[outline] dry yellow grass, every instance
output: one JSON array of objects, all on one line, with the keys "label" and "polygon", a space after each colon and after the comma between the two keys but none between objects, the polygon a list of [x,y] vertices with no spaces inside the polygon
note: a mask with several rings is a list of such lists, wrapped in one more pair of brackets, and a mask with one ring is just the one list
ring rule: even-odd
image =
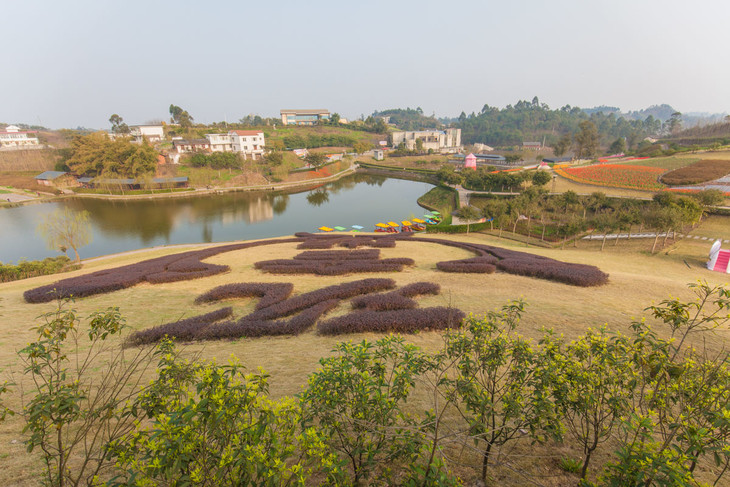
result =
[{"label": "dry yellow grass", "polygon": [[[431,281],[441,284],[441,295],[418,298],[422,306],[450,305],[478,315],[502,305],[508,300],[522,297],[530,304],[520,332],[536,339],[544,326],[575,338],[587,329],[607,323],[613,329],[625,331],[632,319],[640,317],[645,307],[670,296],[692,297],[685,284],[704,278],[712,285],[727,284],[730,276],[708,271],[703,266],[710,242],[685,239],[655,255],[648,255],[649,241],[608,243],[604,252],[599,252],[600,243],[580,242],[578,248],[540,249],[479,234],[467,236],[439,236],[433,237],[510,247],[566,261],[595,265],[611,275],[609,284],[596,288],[582,288],[501,273],[488,275],[442,273],[435,270],[435,262],[471,256],[467,251],[431,243],[399,242],[396,248],[381,250],[381,257],[410,257],[416,259],[416,266],[397,273],[327,277],[270,275],[253,269],[253,264],[259,260],[291,257],[300,252],[292,242],[220,254],[208,261],[230,265],[231,272],[202,279],[158,285],[142,284],[133,288],[80,300],[74,304],[81,317],[109,306],[118,306],[132,328],[136,330],[218,309],[220,304],[200,306],[193,303],[197,295],[218,285],[234,282],[294,282],[295,294],[366,277],[392,277],[400,285],[418,281]],[[188,344],[187,349],[201,353],[203,358],[226,361],[233,353],[250,369],[262,368],[271,374],[271,392],[274,397],[296,394],[306,382],[307,375],[316,369],[319,359],[330,354],[335,343],[345,340],[377,339],[379,335],[366,333],[342,337],[321,337],[311,330],[297,337],[278,337]],[[11,375],[18,385],[6,402],[17,409],[21,406],[20,389],[30,386],[22,376],[16,352],[35,337],[31,329],[38,315],[54,309],[54,303],[30,305],[23,301],[22,294],[25,290],[55,281],[60,276],[46,276],[0,285],[0,374],[0,383]],[[0,459],[6,480],[13,485],[35,485],[41,467],[39,458],[25,453],[21,421],[16,416],[0,426]],[[88,264],[82,269],[61,277],[88,273],[186,249],[171,248],[98,260]],[[410,342],[430,350],[439,349],[443,336],[436,331],[407,336]],[[730,239],[730,229],[711,218],[696,231],[709,231]],[[235,301],[235,314],[239,316],[253,309],[254,300]],[[720,330],[717,346],[727,342],[728,330]],[[333,314],[344,313],[347,308],[343,303]]]}]

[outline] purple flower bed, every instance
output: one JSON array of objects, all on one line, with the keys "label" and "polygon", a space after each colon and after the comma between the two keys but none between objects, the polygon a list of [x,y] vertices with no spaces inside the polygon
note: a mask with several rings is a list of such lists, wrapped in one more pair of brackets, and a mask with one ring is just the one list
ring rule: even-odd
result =
[{"label": "purple flower bed", "polygon": [[467,259],[438,262],[436,266],[439,271],[455,273],[492,273],[496,271],[496,267],[494,264],[498,260],[490,256],[485,257],[478,257]]},{"label": "purple flower bed", "polygon": [[290,283],[234,283],[225,285],[219,286],[197,297],[194,303],[198,304],[219,301],[224,299],[228,299],[244,297],[261,297],[255,309],[262,309],[277,303],[286,299],[291,295],[294,286]]},{"label": "purple flower bed", "polygon": [[306,251],[299,254],[294,257],[295,260],[344,260],[348,259],[353,260],[367,260],[372,259],[377,260],[380,256],[380,249],[364,249],[362,250],[342,250],[320,251]]},{"label": "purple flower bed", "polygon": [[608,274],[604,273],[594,266],[579,264],[564,263],[557,261],[552,261],[521,259],[510,258],[499,261],[497,265],[499,269],[509,273],[530,277],[535,277],[583,287],[598,286],[608,283]]},{"label": "purple flower bed", "polygon": [[320,322],[318,326],[318,333],[324,335],[336,335],[348,333],[379,332],[386,332],[409,333],[428,330],[436,330],[459,327],[465,317],[465,313],[457,309],[441,307],[418,309],[408,309],[389,311],[366,311],[358,312]]},{"label": "purple flower bed", "polygon": [[404,309],[412,309],[417,307],[416,301],[409,298],[419,295],[429,294],[436,295],[440,293],[440,285],[427,282],[417,282],[405,286],[399,289],[387,293],[359,296],[352,300],[351,303],[353,309],[365,309],[377,311]]},{"label": "purple flower bed", "polygon": [[226,322],[214,324],[202,330],[197,338],[202,340],[223,339],[229,339],[245,337],[277,336],[286,335],[297,335],[312,327],[320,316],[333,309],[339,304],[338,298],[318,303],[303,311],[288,320],[256,320],[242,319],[236,322]]},{"label": "purple flower bed", "polygon": [[395,288],[395,281],[390,279],[371,278],[327,287],[293,297],[266,308],[256,311],[244,318],[249,321],[268,320],[282,318],[311,307],[316,304],[333,299],[347,299],[361,295]]},{"label": "purple flower bed", "polygon": [[279,259],[255,262],[254,267],[265,272],[283,274],[305,274],[328,275],[328,276],[370,272],[397,272],[402,270],[404,266],[416,264],[413,260],[408,258],[395,258],[379,260],[380,249],[365,249],[363,250],[341,250],[307,251],[300,253],[291,260]]},{"label": "purple flower bed", "polygon": [[128,345],[140,345],[154,343],[167,336],[174,339],[183,341],[196,339],[201,331],[213,323],[232,316],[232,307],[227,307],[209,313],[157,326],[133,333],[127,340]]}]

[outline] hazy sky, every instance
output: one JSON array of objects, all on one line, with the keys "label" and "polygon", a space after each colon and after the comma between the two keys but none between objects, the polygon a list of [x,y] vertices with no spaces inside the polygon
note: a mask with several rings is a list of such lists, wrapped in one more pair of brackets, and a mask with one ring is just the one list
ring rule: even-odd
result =
[{"label": "hazy sky", "polygon": [[461,112],[479,111],[484,104],[500,107],[536,96],[553,108],[568,104],[585,108],[603,104],[632,110],[666,102],[682,112],[730,112],[730,27],[730,3],[726,0],[549,0],[352,1],[348,0],[211,1],[1,0],[0,122],[40,124],[54,128],[83,126],[108,129],[110,114],[119,113],[129,125],[167,118],[171,102],[184,108],[200,122],[234,121],[250,113],[277,117],[281,108],[326,108],[352,118],[381,109],[419,106],[428,114],[456,116]]}]

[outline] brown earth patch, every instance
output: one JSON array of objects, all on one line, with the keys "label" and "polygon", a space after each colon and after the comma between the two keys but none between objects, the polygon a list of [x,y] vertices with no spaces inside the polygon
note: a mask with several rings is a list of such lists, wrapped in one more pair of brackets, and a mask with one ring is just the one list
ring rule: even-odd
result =
[{"label": "brown earth patch", "polygon": [[660,181],[665,184],[670,185],[680,185],[697,184],[714,180],[730,174],[730,161],[726,160],[701,160],[688,166],[673,170],[661,176]]}]

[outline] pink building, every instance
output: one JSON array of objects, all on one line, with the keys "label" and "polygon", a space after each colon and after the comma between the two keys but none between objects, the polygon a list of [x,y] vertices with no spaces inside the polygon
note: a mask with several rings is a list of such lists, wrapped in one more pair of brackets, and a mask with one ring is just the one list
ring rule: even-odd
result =
[{"label": "pink building", "polygon": [[476,156],[472,153],[471,153],[465,157],[465,165],[464,167],[468,169],[469,168],[475,170],[476,170]]}]

